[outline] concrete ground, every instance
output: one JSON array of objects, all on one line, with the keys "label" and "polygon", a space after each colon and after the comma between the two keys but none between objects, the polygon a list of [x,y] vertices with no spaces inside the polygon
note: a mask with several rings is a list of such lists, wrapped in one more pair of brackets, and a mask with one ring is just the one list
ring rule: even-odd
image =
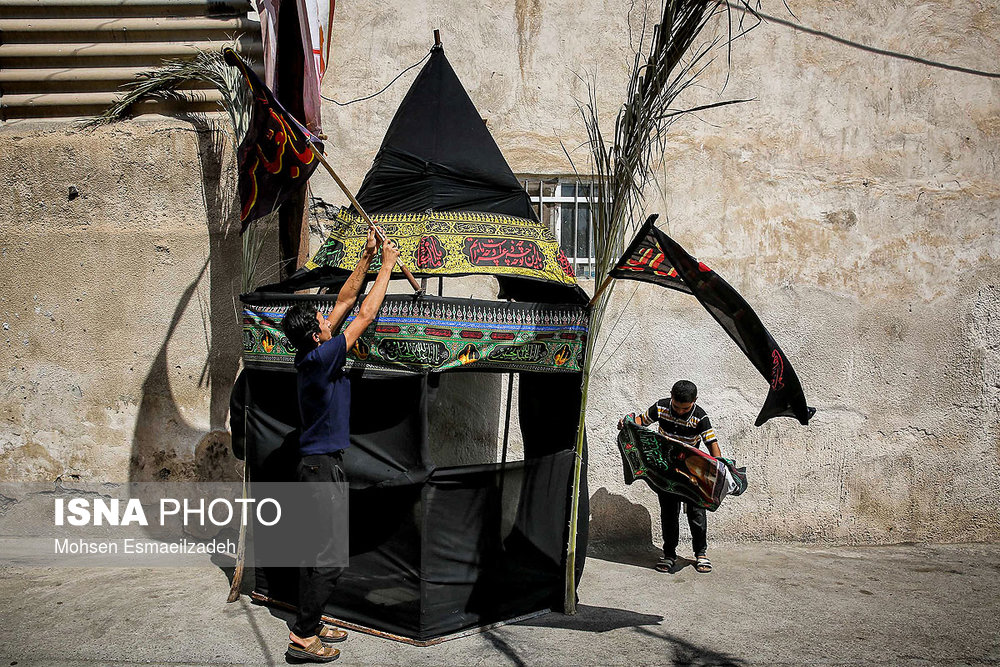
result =
[{"label": "concrete ground", "polygon": [[[423,649],[352,632],[338,664],[473,665],[637,665],[852,664],[975,665],[1000,663],[1000,545],[912,545],[861,548],[763,544],[714,547],[715,573],[700,575],[688,564],[675,574],[658,574],[649,567],[656,555],[652,548],[647,553],[588,559],[576,617],[556,613]],[[246,597],[227,605],[228,579],[217,567],[150,570],[6,568],[0,569],[0,665],[127,664],[284,664],[286,622],[268,608],[252,605]]]}]

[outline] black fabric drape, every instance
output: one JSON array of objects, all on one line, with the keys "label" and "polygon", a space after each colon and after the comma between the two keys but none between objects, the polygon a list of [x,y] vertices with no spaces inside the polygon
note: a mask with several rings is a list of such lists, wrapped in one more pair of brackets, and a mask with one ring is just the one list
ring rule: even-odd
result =
[{"label": "black fabric drape", "polygon": [[[526,461],[433,469],[427,454],[427,376],[375,380],[352,378],[352,446],[344,453],[344,467],[350,481],[350,561],[325,612],[329,615],[420,641],[562,605],[565,547],[574,455],[572,451],[580,401],[579,375],[523,374],[521,402],[546,393],[554,414],[533,408],[521,411]],[[231,420],[234,430],[242,430],[252,480],[285,481],[293,479],[299,423],[294,372],[244,370],[234,389]],[[255,568],[255,590],[260,594],[296,605],[298,572],[287,568]],[[587,495],[584,477],[578,538],[577,579],[582,572],[587,546]]]},{"label": "black fabric drape", "polygon": [[[518,414],[526,460],[563,451],[574,451],[576,446],[576,421],[579,417],[582,404],[582,376],[578,374],[557,375],[544,373],[523,373],[519,373]],[[578,584],[584,571],[589,534],[588,442],[585,429],[579,497],[576,546],[577,552],[575,577]],[[561,540],[563,551],[568,541],[568,524],[558,536],[552,533],[551,538]],[[564,599],[560,597],[556,608],[562,609]]]},{"label": "black fabric drape", "polygon": [[[352,488],[381,487],[421,483],[430,473],[426,443],[426,376],[406,376],[386,379],[352,379],[351,426],[351,447],[344,452],[344,463]],[[246,392],[247,405],[245,413],[247,449],[252,481],[288,481],[294,479],[294,468],[298,459],[299,416],[295,373],[247,369],[242,372],[236,385]],[[232,413],[231,422],[241,421],[242,413]]]},{"label": "black fabric drape", "polygon": [[357,194],[357,200],[369,214],[427,210],[466,210],[503,213],[537,221],[529,198],[514,175],[492,137],[484,121],[445,56],[443,48],[435,47],[428,61],[414,81],[397,110],[374,161]]}]

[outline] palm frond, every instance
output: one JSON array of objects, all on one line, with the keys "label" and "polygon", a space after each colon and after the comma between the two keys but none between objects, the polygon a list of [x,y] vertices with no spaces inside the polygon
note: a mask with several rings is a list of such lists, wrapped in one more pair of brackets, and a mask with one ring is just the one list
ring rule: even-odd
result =
[{"label": "palm frond", "polygon": [[[649,31],[647,21],[643,21],[623,102],[617,113],[612,134],[607,137],[598,116],[595,85],[588,81],[588,100],[579,106],[587,133],[596,195],[593,204],[595,260],[595,284],[602,284],[643,216],[644,193],[653,178],[654,168],[666,150],[667,131],[676,120],[687,114],[737,103],[747,100],[730,100],[681,109],[673,107],[679,96],[694,84],[724,46],[729,59],[731,42],[751,29],[742,25],[743,13],[739,13],[737,31],[733,33],[731,5],[710,0],[664,0],[658,22]],[[717,37],[702,39],[703,30],[720,14],[726,14],[730,26],[728,39]],[[593,304],[590,341],[596,341],[604,309],[612,290],[606,290]]]},{"label": "palm frond", "polygon": [[179,89],[183,84],[193,81],[209,83],[223,95],[221,104],[229,116],[236,145],[240,142],[245,134],[249,123],[251,111],[251,94],[240,72],[225,62],[221,52],[199,51],[194,58],[187,60],[166,60],[162,67],[137,74],[137,80],[126,83],[122,87],[126,91],[121,98],[92,120],[89,124],[96,125],[119,121],[129,117],[135,104],[148,99],[177,99]]},{"label": "palm frond", "polygon": [[[729,59],[731,42],[746,32],[741,12],[737,31],[734,35],[730,4],[713,0],[663,0],[659,20],[650,31],[644,16],[624,100],[617,113],[613,133],[607,136],[599,119],[595,84],[588,83],[588,100],[579,105],[589,142],[594,197],[591,202],[594,231],[595,285],[603,285],[643,216],[644,192],[654,177],[654,169],[666,150],[666,132],[675,121],[686,114],[735,103],[730,101],[677,110],[673,106],[678,97],[691,86],[712,62],[722,45]],[[593,299],[584,363],[581,410],[577,438],[571,530],[567,553],[565,608],[575,611],[575,587],[573,575],[578,498],[589,387],[603,316],[614,287],[613,283]],[[729,21],[729,39],[717,37],[699,42],[703,31],[719,13],[725,13]],[[749,8],[747,0],[738,3]]]},{"label": "palm frond", "polygon": [[[242,293],[250,293],[257,285],[257,277],[261,270],[261,261],[264,248],[276,237],[278,221],[277,212],[274,212],[253,222],[247,227],[242,236],[242,276],[241,289]],[[269,271],[274,267],[268,266],[262,267],[265,272]]]},{"label": "palm frond", "polygon": [[[226,63],[221,52],[200,51],[190,60],[165,60],[162,67],[140,73],[135,80],[122,86],[125,91],[121,98],[87,124],[94,125],[116,122],[130,117],[134,106],[141,101],[149,99],[175,99],[179,97],[178,89],[190,81],[207,82],[222,94],[221,105],[228,114],[234,147],[238,146],[246,134],[252,114],[252,100],[250,90],[239,70]],[[254,289],[263,251],[272,235],[273,215],[249,224],[242,236],[242,292],[248,292]]]}]

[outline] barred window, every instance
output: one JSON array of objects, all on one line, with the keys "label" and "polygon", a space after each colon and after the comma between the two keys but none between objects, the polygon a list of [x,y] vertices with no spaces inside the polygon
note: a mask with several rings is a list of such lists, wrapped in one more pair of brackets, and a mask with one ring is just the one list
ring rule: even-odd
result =
[{"label": "barred window", "polygon": [[520,177],[541,222],[547,225],[556,238],[578,277],[585,279],[593,278],[595,262],[593,240],[592,207],[592,195],[594,191],[591,183],[570,176],[544,178]]}]

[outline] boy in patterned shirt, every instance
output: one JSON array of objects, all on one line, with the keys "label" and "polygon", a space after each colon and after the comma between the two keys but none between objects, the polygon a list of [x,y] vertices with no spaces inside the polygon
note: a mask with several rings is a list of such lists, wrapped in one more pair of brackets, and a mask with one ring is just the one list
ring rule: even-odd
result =
[{"label": "boy in patterned shirt", "polygon": [[[660,435],[672,441],[698,448],[703,442],[711,455],[717,458],[721,456],[721,451],[709,418],[703,409],[696,405],[697,389],[695,384],[687,380],[679,380],[672,388],[670,398],[658,400],[644,413],[637,416],[636,421],[641,427],[657,423]],[[661,525],[664,542],[663,553],[655,568],[658,572],[672,572],[677,559],[676,549],[679,538],[679,513],[682,500],[677,496],[657,491],[661,513]],[[705,509],[686,502],[689,526],[692,534],[694,552],[696,557],[695,569],[702,574],[713,570],[707,555],[707,517]]]}]

